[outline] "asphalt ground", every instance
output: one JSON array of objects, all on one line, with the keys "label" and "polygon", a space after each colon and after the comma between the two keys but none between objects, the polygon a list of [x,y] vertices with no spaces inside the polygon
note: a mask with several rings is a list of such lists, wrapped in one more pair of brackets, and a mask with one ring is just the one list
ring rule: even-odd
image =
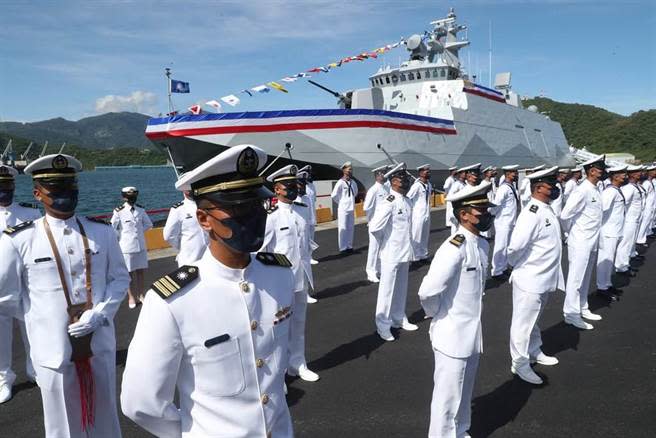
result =
[{"label": "asphalt ground", "polygon": [[[545,353],[559,357],[560,364],[553,367],[535,366],[546,383],[538,388],[523,382],[511,374],[508,342],[512,305],[510,285],[489,282],[484,299],[483,324],[484,349],[474,392],[471,437],[656,437],[656,269],[653,269],[656,250],[647,250],[639,274],[629,282],[620,281],[625,293],[620,302],[610,305],[593,295],[589,296],[591,309],[603,316],[592,331],[584,332],[562,323],[563,292],[553,293],[541,321]],[[309,306],[307,333],[307,356],[310,368],[320,374],[321,380],[313,384],[290,378],[288,399],[297,437],[421,437],[427,435],[432,388],[433,356],[427,333],[429,322],[425,320],[416,293],[429,265],[411,267],[406,314],[421,327],[417,332],[396,332],[398,340],[387,344],[375,335],[374,316],[377,286],[367,282],[364,270],[368,240],[365,225],[356,225],[355,253],[347,256],[338,255],[336,229],[321,231],[315,237],[320,246],[314,256],[321,262],[314,267],[317,303]],[[0,406],[0,437],[43,437],[43,416],[38,388],[26,381],[23,368],[24,354],[17,331],[14,337],[14,368],[19,374],[11,401]],[[118,348],[117,356],[118,376],[120,380],[128,346],[139,312],[130,311],[125,303],[116,316]],[[444,224],[444,211],[436,211],[433,215],[430,244],[431,254],[449,236]],[[152,261],[146,278],[150,281],[176,268],[172,257]],[[129,420],[121,416],[123,437],[150,436]]]}]

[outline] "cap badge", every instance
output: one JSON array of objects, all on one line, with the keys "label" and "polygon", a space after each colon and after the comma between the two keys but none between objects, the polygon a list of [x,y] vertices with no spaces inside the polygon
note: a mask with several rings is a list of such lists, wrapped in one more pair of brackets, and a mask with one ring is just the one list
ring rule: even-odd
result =
[{"label": "cap badge", "polygon": [[64,169],[68,167],[68,160],[62,155],[58,155],[53,158],[52,163],[52,168],[55,169],[59,170]]},{"label": "cap badge", "polygon": [[259,160],[257,155],[255,151],[251,148],[247,146],[240,154],[237,160],[237,172],[245,176],[252,175],[256,173],[259,164]]}]

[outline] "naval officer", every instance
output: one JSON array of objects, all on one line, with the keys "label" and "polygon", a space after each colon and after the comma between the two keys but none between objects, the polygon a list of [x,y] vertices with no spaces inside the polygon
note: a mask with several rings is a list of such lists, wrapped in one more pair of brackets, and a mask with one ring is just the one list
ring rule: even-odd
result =
[{"label": "naval officer", "polygon": [[28,337],[31,344],[31,357],[35,368],[42,399],[46,438],[74,437],[121,437],[116,406],[116,382],[115,375],[116,345],[113,320],[129,286],[129,277],[117,239],[111,227],[75,214],[78,197],[77,173],[82,170],[82,163],[65,153],[40,157],[25,168],[25,173],[32,176],[34,183],[34,196],[43,205],[45,217],[8,228],[0,240],[0,294],[10,293],[22,301]]},{"label": "naval officer", "polygon": [[[303,182],[308,200],[308,207],[310,210],[311,215],[310,232],[310,239],[314,241],[317,222],[316,212],[317,204],[317,193],[313,177],[312,166],[308,164],[299,169],[297,173],[304,175]],[[311,260],[311,264],[318,264],[318,261],[313,258]]]},{"label": "naval officer", "polygon": [[[5,312],[0,306],[0,404],[10,400],[12,396],[12,386],[17,376],[11,368],[12,362],[13,324],[14,317],[17,320],[25,349],[26,365],[26,373],[29,379],[35,382],[35,372],[30,359],[29,344],[26,333],[25,325],[19,303],[15,303],[15,312],[8,307]],[[9,227],[14,227],[26,221],[33,221],[41,217],[40,211],[27,204],[18,203],[14,201],[15,183],[15,177],[18,173],[17,169],[0,163],[0,233]]]},{"label": "naval officer", "polygon": [[566,286],[566,294],[563,310],[565,322],[581,329],[590,330],[594,327],[583,320],[602,320],[601,316],[590,311],[588,307],[588,297],[592,268],[596,263],[598,248],[598,244],[603,215],[601,194],[597,186],[606,168],[604,160],[605,155],[586,161],[582,166],[586,173],[586,178],[570,195],[559,217],[570,227],[567,240],[569,269]]},{"label": "naval officer", "polygon": [[519,190],[519,195],[522,208],[524,208],[532,198],[532,194],[530,186],[530,180],[528,177],[533,173],[544,169],[545,167],[544,165],[540,165],[532,168],[525,169],[525,173],[524,177],[521,182]]},{"label": "naval officer", "polygon": [[[308,184],[311,184],[311,177],[308,171],[299,171],[297,173],[297,177],[299,202],[306,205],[308,209],[309,220],[308,221],[308,238],[310,242],[310,247],[311,253],[319,247],[319,246],[313,239],[316,222],[316,211],[314,207],[316,200],[312,201],[312,195],[307,192]],[[310,291],[308,289],[307,300],[307,304],[315,304],[318,300],[310,295]],[[310,257],[310,265],[318,264],[318,262]]]},{"label": "naval officer", "polygon": [[486,194],[491,188],[491,183],[484,182],[477,186],[468,186],[449,199],[453,204],[455,214],[460,224],[457,232],[441,245],[434,257],[429,270],[422,282],[419,291],[419,298],[427,316],[432,318],[429,333],[435,359],[434,384],[431,406],[429,437],[466,437],[471,423],[471,401],[480,355],[482,351],[482,330],[481,323],[482,299],[486,276],[489,246],[486,240],[479,236],[480,231],[486,231],[492,226],[493,218],[487,209],[492,206]]},{"label": "naval officer", "polygon": [[391,184],[390,195],[378,206],[369,226],[369,232],[373,234],[380,245],[381,274],[378,292],[375,319],[378,334],[384,341],[394,341],[395,339],[391,333],[391,327],[401,328],[408,331],[413,331],[418,329],[417,325],[410,323],[406,315],[406,304],[409,264],[413,259],[413,250],[411,242],[412,218],[412,208],[406,194],[410,187],[410,176],[407,172],[405,163],[399,163],[386,173],[385,177]]},{"label": "naval officer", "polygon": [[502,168],[504,178],[497,191],[494,201],[496,206],[493,210],[495,215],[494,221],[495,233],[495,238],[492,259],[492,270],[491,274],[493,278],[501,279],[505,274],[508,267],[507,256],[507,246],[519,212],[519,197],[515,185],[518,173],[518,165],[507,165]]},{"label": "naval officer", "polygon": [[202,437],[293,437],[292,424],[284,393],[284,373],[288,360],[288,345],[294,278],[289,261],[283,254],[255,253],[263,243],[267,217],[262,201],[273,196],[257,173],[267,159],[266,153],[256,146],[240,145],[230,148],[181,177],[176,184],[177,190],[190,190],[198,208],[196,213],[201,226],[209,235],[209,247],[197,264],[184,266],[156,281],[147,293],[128,352],[122,387],[121,404],[124,414],[159,438]]},{"label": "naval officer", "polygon": [[428,242],[430,234],[430,198],[432,194],[433,188],[430,181],[431,175],[431,169],[429,164],[425,164],[417,167],[418,177],[414,182],[407,194],[407,197],[412,206],[412,241],[414,256],[414,261],[425,261],[429,259],[428,246]]},{"label": "naval officer", "polygon": [[566,181],[563,194],[564,195],[563,206],[567,201],[570,195],[574,190],[580,184],[582,176],[582,170],[581,166],[576,166],[571,172],[568,180]]},{"label": "naval officer", "polygon": [[301,379],[311,382],[319,380],[319,376],[308,368],[305,353],[305,330],[306,324],[308,289],[314,287],[310,261],[312,252],[309,227],[310,215],[307,204],[297,201],[298,191],[297,166],[292,164],[279,169],[267,177],[267,181],[273,184],[274,192],[278,201],[275,207],[269,210],[266,225],[266,229],[262,251],[284,254],[292,265],[291,269],[294,275],[293,302],[291,310],[291,328],[289,344],[289,365],[287,373],[293,376],[298,375]]},{"label": "naval officer", "polygon": [[624,223],[622,231],[622,237],[618,245],[615,263],[616,270],[619,275],[632,277],[636,275],[630,265],[630,260],[635,250],[635,244],[641,219],[643,212],[643,194],[639,187],[639,180],[642,166],[630,165],[627,168],[627,183],[621,189],[624,198],[626,209]]},{"label": "naval officer", "polygon": [[198,222],[196,215],[197,207],[189,192],[185,191],[183,200],[173,205],[170,210],[163,231],[163,238],[174,248],[178,251],[176,261],[179,267],[191,264],[201,258],[207,246],[207,235]]},{"label": "naval officer", "polygon": [[[372,170],[375,177],[375,181],[366,194],[363,207],[368,223],[373,219],[376,207],[382,203],[390,193],[385,185],[385,179],[384,175],[390,167],[387,165],[383,165]],[[380,247],[376,238],[369,229],[369,242],[366,266],[367,279],[371,282],[378,283],[380,275],[380,259],[379,257]]]},{"label": "naval officer", "polygon": [[562,247],[559,221],[549,204],[560,196],[557,178],[558,166],[534,172],[527,176],[532,194],[531,199],[520,213],[508,246],[508,260],[513,269],[511,277],[513,300],[513,309],[510,336],[511,372],[527,382],[538,385],[544,382],[533,370],[530,365],[534,361],[542,365],[556,365],[559,360],[543,353],[541,349],[542,342],[538,321],[546,305],[550,293],[559,288],[564,290],[564,281],[561,266]]},{"label": "naval officer", "polygon": [[564,183],[567,179],[571,169],[565,168],[559,168],[556,179],[557,180],[556,185],[558,189],[559,194],[558,198],[552,200],[550,206],[554,213],[559,217],[561,212],[564,205]]},{"label": "naval officer", "polygon": [[[457,166],[452,166],[448,168],[449,174],[446,178],[443,184],[443,190],[445,199],[448,194],[452,185],[453,185],[456,180],[456,172],[458,168]],[[448,227],[450,223],[450,217],[451,213],[450,208],[448,203],[446,203],[445,216],[445,223]]]},{"label": "naval officer", "polygon": [[601,198],[602,206],[602,225],[600,234],[596,276],[597,288],[597,294],[612,301],[617,301],[622,292],[614,287],[611,280],[611,276],[614,270],[614,262],[616,258],[618,245],[622,237],[625,218],[625,198],[621,188],[625,183],[627,176],[626,172],[627,166],[608,168],[606,172],[609,176],[610,184],[603,190]]},{"label": "naval officer", "polygon": [[[450,186],[448,191],[446,191],[446,199],[453,195],[466,186],[465,179],[466,177],[464,169],[457,168],[455,172],[453,182]],[[456,217],[454,216],[452,204],[447,200],[446,203],[446,225],[451,228],[451,233],[454,234],[458,227],[458,222]]]},{"label": "naval officer", "polygon": [[343,175],[336,183],[331,194],[332,201],[337,204],[338,208],[337,214],[338,218],[338,244],[340,252],[353,252],[354,217],[355,199],[357,195],[357,184],[352,179],[352,166],[351,162],[345,162],[341,167]]},{"label": "naval officer", "polygon": [[647,236],[651,233],[652,213],[656,205],[656,192],[652,183],[653,174],[656,169],[656,166],[651,165],[645,167],[640,185],[643,190],[644,200],[643,215],[642,215],[639,229],[636,240],[636,244],[647,247]]},{"label": "naval officer", "polygon": [[154,226],[143,207],[136,203],[139,191],[134,187],[124,187],[121,192],[124,203],[115,209],[110,222],[118,237],[127,268],[130,273],[131,280],[128,292],[128,300],[129,308],[135,308],[143,297],[144,289],[144,272],[148,265],[148,258],[145,237],[145,232]]}]

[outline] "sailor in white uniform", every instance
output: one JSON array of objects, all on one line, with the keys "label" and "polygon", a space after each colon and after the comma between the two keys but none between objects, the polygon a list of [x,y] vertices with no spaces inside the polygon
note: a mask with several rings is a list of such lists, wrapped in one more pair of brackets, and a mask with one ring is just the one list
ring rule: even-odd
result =
[{"label": "sailor in white uniform", "polygon": [[625,217],[622,232],[622,237],[618,245],[615,262],[615,269],[619,275],[631,277],[636,276],[630,265],[630,259],[635,250],[635,244],[640,223],[643,212],[643,196],[642,192],[639,188],[639,182],[642,166],[630,165],[627,168],[627,183],[621,189],[624,199],[626,207]]},{"label": "sailor in white uniform", "polygon": [[531,199],[530,181],[528,177],[533,173],[542,170],[546,167],[544,165],[540,165],[532,168],[525,169],[524,176],[521,180],[520,184],[519,193],[522,209],[526,206]]},{"label": "sailor in white uniform", "polygon": [[34,179],[34,194],[45,210],[45,217],[7,228],[0,241],[0,308],[7,302],[5,294],[10,294],[14,302],[21,301],[31,348],[31,357],[35,368],[42,399],[46,438],[74,437],[121,437],[116,405],[116,381],[115,377],[116,343],[113,319],[125,295],[129,282],[129,276],[114,232],[108,225],[74,214],[78,198],[77,173],[83,169],[81,163],[69,155],[55,154],[42,157],[29,164],[24,171]]},{"label": "sailor in white uniform", "polygon": [[581,166],[576,166],[571,172],[570,178],[566,181],[564,189],[564,201],[563,205],[566,204],[567,200],[569,196],[580,183],[582,176],[582,170]]},{"label": "sailor in white uniform", "polygon": [[567,178],[569,173],[570,173],[570,169],[566,168],[558,168],[556,187],[558,188],[559,196],[551,202],[550,206],[554,213],[559,217],[563,207],[564,203],[564,182]]},{"label": "sailor in white uniform", "polygon": [[[308,214],[309,218],[307,222],[308,231],[307,238],[309,239],[310,247],[310,253],[316,250],[319,246],[313,239],[316,222],[316,210],[312,206],[316,205],[307,191],[308,184],[311,184],[311,177],[308,171],[299,171],[297,173],[297,178],[300,203],[307,205]],[[318,300],[310,295],[310,291],[308,288],[307,299],[307,304],[315,304]],[[318,264],[318,262],[310,258],[310,265]],[[314,291],[314,287],[312,285],[312,291]]]},{"label": "sailor in white uniform", "polygon": [[[444,197],[447,197],[453,184],[454,184],[457,179],[456,174],[458,168],[457,166],[449,167],[449,175],[445,180],[443,186]],[[445,211],[445,222],[446,226],[450,226],[450,219],[451,209],[450,204],[445,202],[446,206]]]},{"label": "sailor in white uniform", "polygon": [[[363,209],[369,223],[372,220],[377,206],[381,204],[390,193],[385,185],[385,179],[384,175],[391,166],[383,165],[372,170],[375,177],[375,182],[368,190],[364,200]],[[379,254],[380,248],[378,241],[369,230],[369,243],[366,268],[367,279],[371,282],[378,283],[380,274],[380,259]]]},{"label": "sailor in white uniform", "polygon": [[494,216],[495,238],[492,259],[492,277],[500,279],[505,274],[508,267],[507,254],[507,248],[509,240],[519,212],[519,197],[515,185],[518,173],[518,165],[508,165],[501,168],[504,173],[504,180],[499,186],[494,202],[496,206],[493,210]]},{"label": "sailor in white uniform", "polygon": [[[35,372],[30,359],[29,346],[21,306],[16,303],[16,311],[0,306],[0,404],[10,400],[12,396],[12,386],[17,376],[11,368],[12,362],[13,322],[16,318],[22,337],[26,360],[26,373],[29,379],[35,382]],[[34,221],[42,216],[40,210],[28,204],[18,203],[14,201],[15,183],[15,177],[18,173],[17,169],[0,163],[0,233],[10,227],[14,227],[26,221]]]},{"label": "sailor in white uniform", "polygon": [[446,226],[450,226],[452,235],[457,230],[458,226],[457,218],[453,214],[453,208],[451,204],[448,200],[449,196],[453,195],[463,188],[464,188],[466,184],[465,179],[465,171],[461,168],[457,168],[454,177],[454,181],[450,186],[448,191],[446,191]]},{"label": "sailor in white uniform", "polygon": [[155,282],[147,293],[128,352],[122,385],[121,404],[123,413],[149,432],[160,438],[201,437],[293,437],[292,424],[284,393],[284,374],[288,361],[288,345],[294,286],[294,278],[289,260],[283,255],[270,253],[255,253],[263,243],[267,217],[262,201],[273,196],[257,173],[267,160],[266,152],[255,146],[239,145],[230,148],[181,177],[175,185],[178,190],[190,190],[198,208],[197,216],[202,228],[209,234],[209,245],[202,258],[194,265],[181,267]]},{"label": "sailor in white uniform", "polygon": [[644,199],[645,203],[636,242],[639,245],[647,247],[647,238],[651,231],[652,213],[656,205],[656,192],[652,183],[653,176],[649,176],[656,170],[656,166],[651,165],[645,167],[643,171],[643,178],[641,184],[643,191]]},{"label": "sailor in white uniform", "polygon": [[[486,182],[491,183],[491,188],[487,195],[491,203],[493,203],[495,198],[498,187],[496,180],[496,167],[492,166],[487,166],[482,172],[482,178],[481,183]],[[480,233],[480,237],[481,236],[489,240],[494,237],[494,226],[490,230]]]},{"label": "sailor in white uniform", "polygon": [[457,233],[446,240],[439,248],[419,289],[419,298],[426,315],[432,318],[429,333],[435,361],[434,384],[431,406],[429,437],[466,437],[471,423],[471,400],[480,357],[483,348],[481,319],[483,290],[485,285],[489,246],[487,241],[479,236],[480,231],[488,230],[492,225],[493,219],[487,208],[492,207],[487,196],[492,183],[484,182],[477,186],[468,186],[449,199],[453,204],[455,213],[460,223]]},{"label": "sailor in white uniform", "polygon": [[588,307],[588,296],[592,270],[597,260],[598,244],[603,215],[601,194],[597,185],[605,170],[605,156],[601,156],[583,163],[583,167],[586,173],[586,178],[570,195],[561,213],[561,219],[570,226],[567,242],[569,267],[566,286],[566,294],[563,310],[565,322],[583,330],[590,330],[594,327],[583,320],[602,320],[601,316],[590,311]]},{"label": "sailor in white uniform", "polygon": [[542,340],[538,322],[548,300],[550,293],[559,288],[564,290],[564,281],[561,266],[562,248],[559,221],[549,204],[561,195],[557,182],[558,167],[555,166],[544,170],[533,172],[528,176],[532,198],[520,213],[508,247],[508,261],[513,267],[511,278],[513,298],[513,309],[510,336],[511,372],[527,382],[538,385],[543,383],[541,377],[536,374],[530,366],[533,361],[543,365],[556,365],[558,360],[541,352]]},{"label": "sailor in white uniform", "polygon": [[[316,211],[317,201],[316,188],[313,181],[312,166],[308,164],[298,170],[298,174],[307,174],[304,180],[306,195],[308,199],[308,207],[310,210],[311,215],[310,232],[310,239],[314,241],[317,222]],[[311,264],[318,264],[318,261],[313,258],[311,260]]]},{"label": "sailor in white uniform", "polygon": [[622,166],[607,169],[611,184],[602,191],[602,226],[599,241],[599,247],[596,272],[597,294],[612,301],[617,301],[622,292],[614,287],[611,280],[611,276],[614,270],[614,266],[618,245],[622,237],[625,218],[625,198],[621,188],[627,178],[626,170],[628,166]]},{"label": "sailor in white uniform", "polygon": [[176,257],[176,261],[179,267],[191,264],[201,258],[207,246],[208,240],[207,235],[198,222],[196,215],[197,208],[196,204],[190,197],[189,193],[185,191],[183,201],[173,205],[169,212],[163,231],[163,237],[178,253]]},{"label": "sailor in white uniform", "polygon": [[331,198],[337,205],[338,231],[338,244],[340,252],[353,252],[354,217],[355,199],[358,193],[357,183],[352,179],[352,167],[351,162],[346,162],[341,167],[343,175],[336,183],[331,194]]},{"label": "sailor in white uniform", "polygon": [[267,177],[267,181],[273,184],[274,192],[278,200],[277,204],[268,213],[265,236],[262,251],[267,252],[284,254],[291,262],[295,280],[293,291],[294,292],[291,321],[291,330],[289,344],[289,363],[288,374],[294,376],[298,375],[303,380],[313,382],[319,380],[319,376],[315,373],[308,369],[305,354],[305,335],[308,289],[313,286],[313,279],[310,261],[311,257],[311,246],[309,222],[310,216],[307,204],[297,201],[298,193],[297,167],[292,164],[279,169]]},{"label": "sailor in white uniform", "polygon": [[429,257],[428,246],[428,242],[430,234],[430,215],[431,209],[430,204],[433,188],[430,181],[431,175],[430,164],[426,164],[417,167],[418,177],[414,182],[407,194],[407,197],[412,206],[412,241],[414,256],[414,261],[427,261]]},{"label": "sailor in white uniform", "polygon": [[412,208],[409,201],[405,196],[410,187],[411,176],[407,173],[405,163],[399,163],[385,174],[385,178],[389,180],[391,185],[390,195],[378,206],[369,226],[369,230],[378,241],[380,246],[381,276],[378,291],[375,320],[378,335],[386,341],[395,341],[391,331],[392,327],[401,328],[408,331],[413,331],[419,329],[416,325],[409,322],[406,313],[406,302],[409,264],[413,259],[413,251],[411,241],[412,219]]},{"label": "sailor in white uniform", "polygon": [[145,232],[154,226],[143,207],[136,203],[139,191],[134,187],[125,187],[120,191],[125,202],[115,209],[110,222],[118,237],[127,268],[130,273],[131,280],[128,292],[128,300],[129,308],[134,309],[143,298],[144,288],[144,272],[148,265],[148,258],[145,237]]}]

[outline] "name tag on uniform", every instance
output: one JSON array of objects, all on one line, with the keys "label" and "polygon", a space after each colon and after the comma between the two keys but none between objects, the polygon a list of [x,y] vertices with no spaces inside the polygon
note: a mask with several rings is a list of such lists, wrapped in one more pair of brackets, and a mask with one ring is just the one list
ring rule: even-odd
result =
[{"label": "name tag on uniform", "polygon": [[52,258],[50,257],[45,257],[43,258],[39,258],[34,260],[34,263],[40,263],[50,261],[52,261]]},{"label": "name tag on uniform", "polygon": [[287,230],[290,228],[288,227],[283,227],[279,229],[282,231],[283,230]]},{"label": "name tag on uniform", "polygon": [[468,272],[470,271],[474,271],[478,268],[474,267],[469,267],[465,270]]},{"label": "name tag on uniform", "polygon": [[230,339],[230,335],[228,333],[206,340],[204,344],[206,348],[209,348],[216,345],[227,341]]},{"label": "name tag on uniform", "polygon": [[547,218],[546,220],[546,225],[545,225],[546,227],[551,226],[551,224],[549,220]]},{"label": "name tag on uniform", "polygon": [[126,220],[123,222],[127,223],[131,222],[131,220]]},{"label": "name tag on uniform", "polygon": [[189,214],[187,214],[186,219],[189,219],[193,217]]}]

